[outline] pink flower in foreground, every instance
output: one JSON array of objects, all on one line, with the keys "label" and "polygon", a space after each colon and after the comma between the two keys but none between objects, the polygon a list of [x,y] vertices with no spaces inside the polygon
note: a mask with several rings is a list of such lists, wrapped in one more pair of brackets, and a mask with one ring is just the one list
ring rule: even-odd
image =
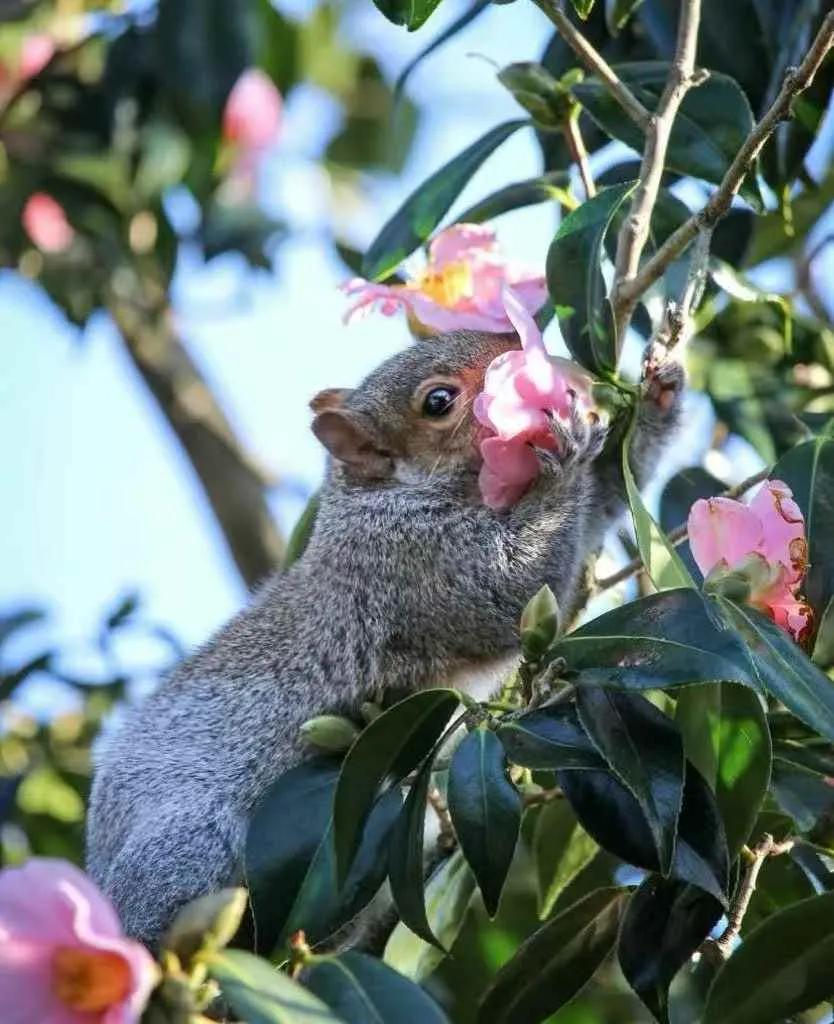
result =
[{"label": "pink flower in foreground", "polygon": [[812,625],[812,610],[799,596],[799,587],[807,569],[807,548],[804,519],[790,489],[782,481],[770,480],[764,483],[749,504],[723,497],[699,500],[693,505],[688,518],[688,533],[693,557],[704,575],[719,578],[729,572],[739,573],[750,586],[749,603],[763,611],[798,642],[806,636]]},{"label": "pink flower in foreground", "polygon": [[38,74],[52,58],[56,51],[55,42],[47,33],[29,34],[24,40],[20,51],[18,75],[21,80],[25,80]]},{"label": "pink flower in foreground", "polygon": [[57,253],[66,250],[72,244],[75,234],[74,230],[68,221],[62,206],[47,193],[39,192],[31,195],[25,204],[22,214],[22,223],[25,231],[34,244],[44,252]]},{"label": "pink flower in foreground", "polygon": [[540,332],[533,318],[513,291],[507,290],[504,296],[506,315],[519,335],[523,349],[508,351],[494,359],[486,371],[483,391],[475,400],[473,407],[475,417],[490,433],[480,444],[483,463],[479,481],[484,504],[497,509],[506,508],[518,501],[535,479],[540,468],[533,446],[554,451],[559,445],[550,426],[553,416],[569,419],[575,402],[586,402],[588,397],[588,378],[573,362],[548,355]]},{"label": "pink flower in foreground", "polygon": [[36,857],[20,867],[0,871],[0,1003],[4,1024],[131,1024],[138,1020],[158,976],[157,966],[144,946],[125,937],[112,906],[81,870],[64,861]]},{"label": "pink flower in foreground", "polygon": [[399,309],[405,309],[424,327],[436,332],[466,329],[500,333],[514,329],[503,302],[504,288],[510,287],[525,309],[532,313],[538,312],[546,300],[547,290],[544,275],[504,260],[497,246],[494,231],[482,225],[460,224],[441,231],[430,244],[427,266],[423,272],[403,284],[383,285],[356,278],[343,285],[343,291],[356,299],[343,316],[346,322],[360,311],[367,312],[375,306],[385,315],[390,316]]},{"label": "pink flower in foreground", "polygon": [[280,130],[283,104],[281,94],[267,74],[258,68],[249,68],[241,74],[228,96],[223,113],[222,127],[223,139],[248,151],[259,151],[267,148],[275,141]]}]

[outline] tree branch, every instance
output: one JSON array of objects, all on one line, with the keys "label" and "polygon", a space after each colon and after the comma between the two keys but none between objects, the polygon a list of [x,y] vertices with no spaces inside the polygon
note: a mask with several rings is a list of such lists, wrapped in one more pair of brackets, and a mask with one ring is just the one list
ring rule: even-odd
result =
[{"label": "tree branch", "polygon": [[788,70],[781,89],[773,104],[755,126],[737,154],[719,186],[702,209],[692,216],[672,234],[660,248],[630,280],[622,282],[618,289],[618,301],[626,305],[633,303],[656,281],[704,227],[711,227],[728,212],[733,200],[763,147],[781,122],[790,118],[793,99],[810,86],[821,63],[834,44],[834,11],[825,18],[806,56],[798,68]]},{"label": "tree branch", "polygon": [[[597,579],[595,583],[594,592],[597,593],[611,588],[628,579],[645,571],[645,566],[640,558],[635,558],[610,576]],[[769,466],[746,479],[740,483],[722,492],[721,497],[736,499],[758,484],[768,478],[770,471]],[[682,523],[667,533],[667,539],[672,545],[677,546],[687,538],[687,523]]]},{"label": "tree branch", "polygon": [[565,12],[563,0],[535,0],[536,4],[556,26],[562,36],[588,70],[599,77],[608,88],[612,96],[632,120],[643,130],[647,130],[651,117],[650,113],[621,80],[608,63],[573,24]]},{"label": "tree branch", "polygon": [[[108,308],[120,332],[128,355],[153,396],[194,470],[242,578],[251,589],[282,562],[284,545],[266,502],[266,493],[272,483],[248,458],[200,370],[174,331],[170,309],[164,301],[156,303],[111,293],[108,298]],[[141,296],[141,283],[137,275],[134,282]]]},{"label": "tree branch", "polygon": [[580,129],[577,116],[571,116],[564,125],[564,135],[573,161],[577,164],[580,175],[588,200],[597,194],[588,159],[588,155]]},{"label": "tree branch", "polygon": [[670,138],[679,108],[688,90],[700,81],[694,72],[702,0],[684,0],[681,6],[675,55],[664,90],[646,131],[645,145],[637,187],[632,198],[630,211],[619,232],[611,296],[619,351],[625,331],[636,303],[636,297],[625,294],[624,287],[636,274],[650,230],[651,217],[660,187]]}]

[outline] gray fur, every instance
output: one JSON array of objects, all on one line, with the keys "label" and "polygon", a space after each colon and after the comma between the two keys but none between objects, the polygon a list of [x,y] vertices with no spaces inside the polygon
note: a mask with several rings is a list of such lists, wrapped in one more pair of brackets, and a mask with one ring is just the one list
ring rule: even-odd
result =
[{"label": "gray fur", "polygon": [[[605,433],[577,417],[560,459],[543,456],[541,477],[525,497],[509,512],[493,512],[477,500],[477,461],[424,472],[396,458],[397,471],[387,480],[357,480],[331,460],[312,541],[300,562],[267,582],[248,606],[185,662],[146,700],[128,713],[107,746],[95,777],[89,817],[88,870],[115,904],[129,934],[154,945],[178,907],[194,897],[240,878],[240,853],[252,807],[273,780],[304,757],[297,731],[306,719],[325,712],[355,712],[360,702],[391,687],[410,689],[441,684],[517,650],[517,624],[525,601],[547,581],[566,611],[579,603],[588,556],[600,546],[606,529],[622,510],[618,472],[599,457]],[[496,340],[459,335],[409,349],[386,362],[347,398],[346,408],[374,423],[396,456],[396,432],[407,429],[408,402],[416,384],[434,374],[489,362]],[[663,368],[676,394],[668,410],[647,392],[636,445],[638,477],[653,464],[678,415],[681,369],[668,364]]]}]

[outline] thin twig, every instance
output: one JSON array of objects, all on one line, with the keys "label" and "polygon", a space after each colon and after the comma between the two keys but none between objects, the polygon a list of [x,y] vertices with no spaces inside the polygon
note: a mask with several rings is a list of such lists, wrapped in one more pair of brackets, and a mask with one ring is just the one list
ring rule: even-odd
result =
[{"label": "thin twig", "polygon": [[543,788],[524,793],[522,799],[523,805],[525,809],[531,807],[549,803],[564,797],[563,791],[558,787],[547,789]]},{"label": "thin twig", "polygon": [[629,281],[623,281],[618,290],[618,300],[624,304],[634,303],[653,284],[660,278],[667,268],[684,250],[703,227],[711,227],[727,213],[744,180],[762,149],[780,123],[791,118],[793,100],[810,85],[823,60],[834,44],[834,11],[825,18],[806,56],[798,68],[788,70],[779,94],[773,104],[755,126],[741,147],[719,186],[702,209],[681,225]]},{"label": "thin twig", "polygon": [[742,925],[756,887],[759,874],[764,863],[770,857],[788,854],[795,844],[795,840],[791,838],[777,843],[771,834],[766,834],[752,850],[747,851],[748,864],[728,914],[728,922],[719,939],[709,939],[702,945],[702,952],[718,962],[724,962],[730,955],[734,944],[740,934]]},{"label": "thin twig", "polygon": [[611,295],[618,341],[618,350],[636,303],[636,296],[625,295],[624,287],[636,274],[650,230],[651,219],[665,167],[667,151],[678,110],[688,90],[701,81],[694,71],[702,0],[683,0],[679,18],[676,51],[662,95],[647,128],[643,155],[637,187],[632,198],[630,211],[619,232]]},{"label": "thin twig", "polygon": [[[596,580],[594,591],[596,593],[609,589],[628,579],[645,571],[645,566],[640,558],[634,558],[614,574]],[[720,497],[731,498],[735,499],[766,479],[770,472],[770,467],[766,467],[734,486],[721,493]],[[687,523],[682,523],[667,533],[667,539],[672,545],[677,546],[687,538]]]},{"label": "thin twig", "polygon": [[578,122],[578,117],[570,116],[564,125],[563,130],[573,161],[577,164],[586,194],[587,199],[593,198],[596,194],[596,189],[589,163],[587,152]]},{"label": "thin twig", "polygon": [[457,841],[450,814],[445,800],[437,787],[431,786],[428,791],[427,802],[437,817],[439,828],[437,843],[438,849],[447,852],[453,851],[457,845]]},{"label": "thin twig", "polygon": [[651,117],[650,113],[621,80],[608,63],[573,24],[565,12],[563,0],[535,0],[538,6],[556,26],[562,36],[588,70],[599,77],[614,98],[630,118],[643,130],[647,130]]}]

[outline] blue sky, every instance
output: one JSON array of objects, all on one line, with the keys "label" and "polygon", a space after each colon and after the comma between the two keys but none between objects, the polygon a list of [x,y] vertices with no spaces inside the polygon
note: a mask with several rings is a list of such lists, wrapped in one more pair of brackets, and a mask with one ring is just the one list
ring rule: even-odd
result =
[{"label": "blue sky", "polygon": [[[149,614],[170,626],[188,646],[201,641],[246,599],[186,463],[103,315],[95,317],[82,337],[66,326],[37,288],[6,272],[0,276],[3,329],[0,339],[0,498],[0,610],[26,602],[45,605],[53,614],[51,631],[65,641],[89,636],[119,593],[138,589]],[[275,514],[288,527],[300,509],[299,495],[314,488],[321,474],[323,455],[309,431],[308,399],[320,388],[353,384],[380,359],[409,341],[402,321],[373,316],[346,328],[340,321],[345,302],[336,289],[346,272],[320,238],[328,215],[327,185],[315,160],[339,121],[331,100],[307,86],[289,96],[283,138],[264,166],[261,185],[264,204],[291,218],[298,235],[281,249],[274,274],[246,272],[236,258],[224,258],[205,268],[188,252],[182,257],[174,291],[181,330],[247,444],[263,463],[292,484],[274,495]],[[494,8],[413,74],[408,92],[424,111],[418,139],[404,175],[371,181],[365,204],[352,215],[357,244],[366,244],[414,185],[486,130],[520,111],[495,80],[492,64],[538,58],[550,34],[549,24],[533,4]],[[449,1],[415,37],[387,24],[368,2],[353,11],[344,28],[349,40],[376,53],[391,76],[462,8]],[[464,204],[502,185],[538,173],[539,159],[531,131],[523,130],[493,156],[461,199]],[[535,263],[543,260],[554,224],[545,207],[536,207],[501,219],[496,225],[507,252]]]}]

